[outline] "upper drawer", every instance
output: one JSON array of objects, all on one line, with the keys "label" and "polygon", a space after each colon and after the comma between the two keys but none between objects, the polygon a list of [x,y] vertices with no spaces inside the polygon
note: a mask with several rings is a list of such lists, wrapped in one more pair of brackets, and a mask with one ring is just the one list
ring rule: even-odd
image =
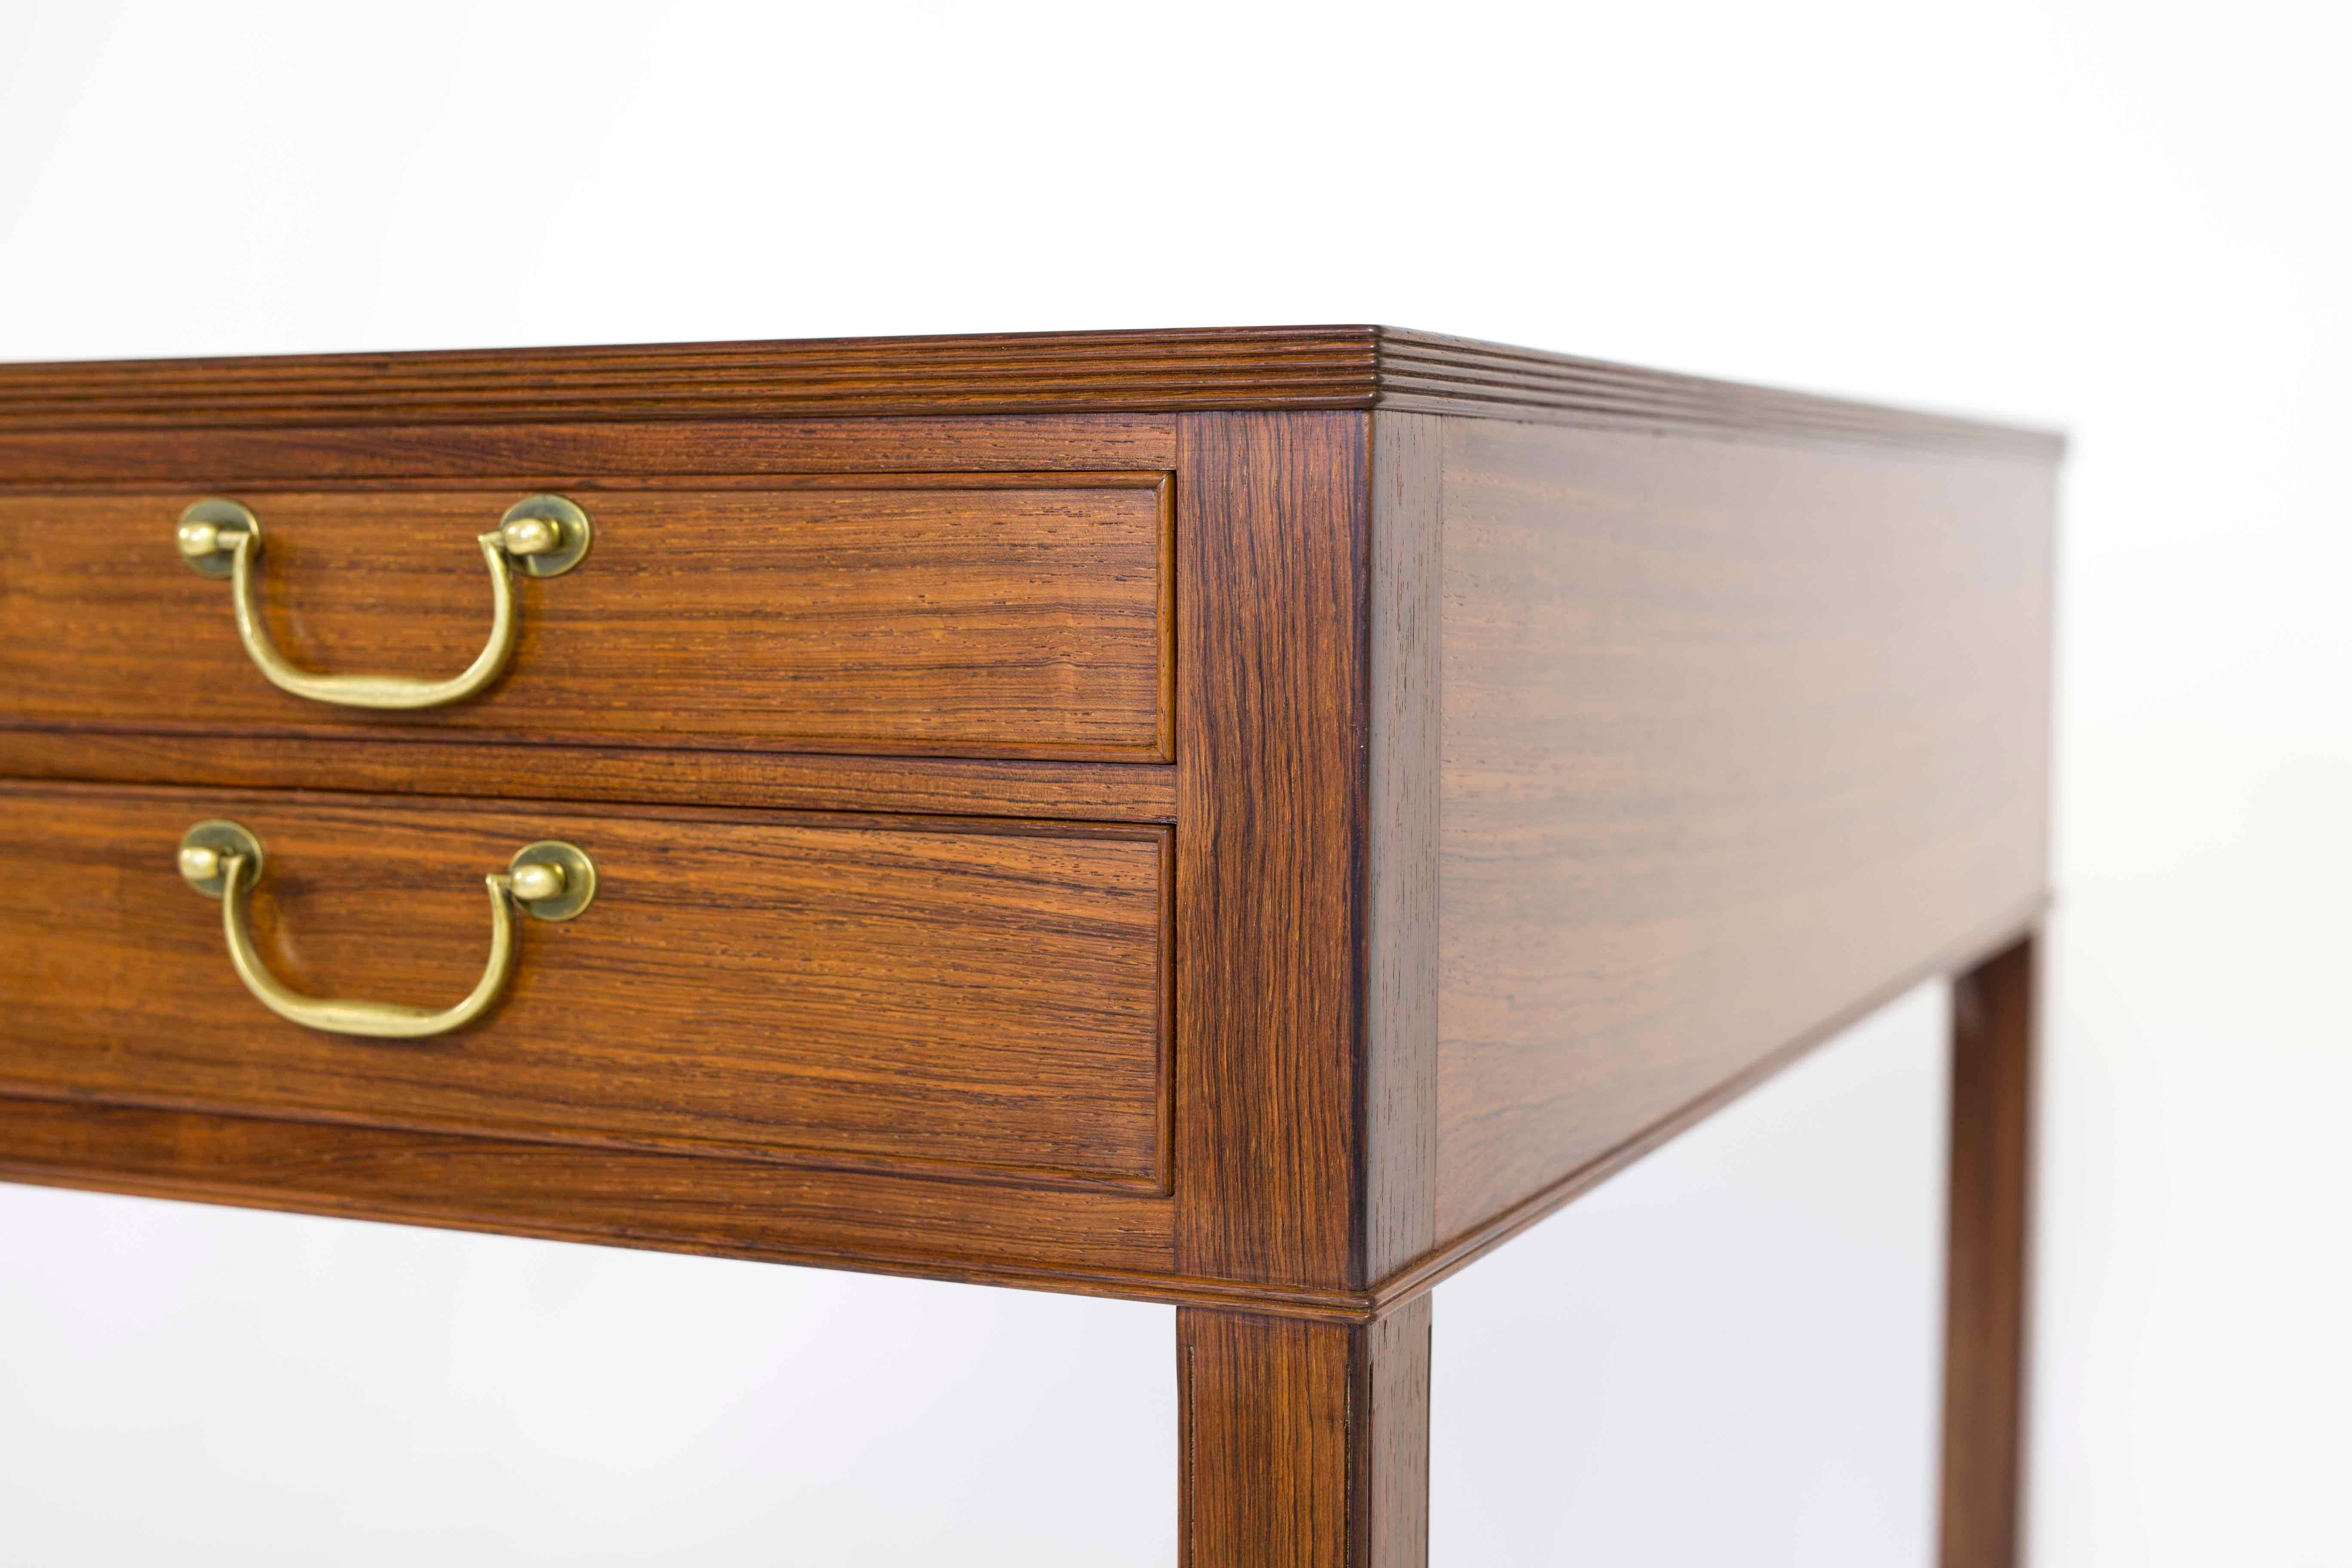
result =
[{"label": "upper drawer", "polygon": [[[191,571],[174,540],[193,492],[0,495],[0,715],[28,721],[248,727],[367,735],[395,725],[526,742],[1148,761],[1169,757],[1171,705],[1170,510],[1165,475],[1115,473],[690,480],[656,488],[561,488],[592,520],[593,547],[573,571],[541,580],[513,572],[517,637],[501,673],[475,696],[415,711],[367,710],[290,694],[267,680],[238,637],[230,584]],[[535,488],[402,488],[233,491],[260,523],[264,546],[253,567],[259,630],[292,667],[321,673],[452,678],[481,657],[492,630],[492,587],[478,540]]]}]

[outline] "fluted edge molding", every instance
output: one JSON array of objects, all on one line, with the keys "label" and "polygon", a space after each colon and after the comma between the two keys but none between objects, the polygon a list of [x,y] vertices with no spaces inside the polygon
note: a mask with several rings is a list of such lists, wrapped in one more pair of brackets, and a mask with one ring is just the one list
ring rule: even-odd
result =
[{"label": "fluted edge molding", "polygon": [[717,343],[0,364],[0,430],[530,423],[697,417],[779,418],[1047,413],[1384,408],[1517,420],[1862,442],[2058,457],[2063,438],[2053,432],[1655,371],[1429,333],[1369,325],[835,339]]}]

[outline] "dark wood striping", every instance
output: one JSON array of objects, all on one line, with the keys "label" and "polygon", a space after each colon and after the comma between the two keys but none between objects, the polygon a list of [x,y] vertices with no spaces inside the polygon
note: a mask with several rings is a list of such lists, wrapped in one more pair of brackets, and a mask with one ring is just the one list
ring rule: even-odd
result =
[{"label": "dark wood striping", "polygon": [[74,484],[100,488],[184,483],[226,489],[259,485],[506,480],[542,489],[587,482],[660,486],[687,476],[701,479],[1042,471],[1062,472],[1165,470],[1174,467],[1175,421],[1169,414],[1072,414],[1048,416],[603,421],[414,425],[396,422],[252,426],[165,424],[111,428],[24,428],[0,418],[0,487]]},{"label": "dark wood striping", "polygon": [[[741,1158],[1165,1190],[1167,1175],[1165,828],[501,805],[498,803],[0,784],[0,854],[16,893],[0,906],[0,945],[19,955],[0,1023],[0,1090],[546,1141],[697,1151]],[[257,944],[280,978],[299,991],[437,1005],[466,994],[483,964],[488,919],[482,879],[541,837],[576,842],[598,865],[597,904],[568,924],[521,922],[522,960],[499,1010],[475,1027],[422,1041],[383,1042],[323,1034],[276,1019],[243,991],[224,951],[219,908],[182,883],[173,858],[183,831],[214,816],[237,819],[260,836],[270,859],[253,911]]]},{"label": "dark wood striping", "polygon": [[[1164,475],[1136,473],[1118,484],[1003,477],[985,486],[571,490],[596,522],[596,545],[581,567],[557,580],[519,580],[520,631],[509,669],[484,695],[442,708],[396,714],[341,708],[278,691],[256,669],[236,634],[227,585],[188,570],[172,542],[180,510],[205,492],[0,494],[0,712],[17,721],[276,726],[356,739],[401,731],[545,742],[711,745],[730,749],[1166,761],[1170,751],[1169,502]],[[273,642],[304,668],[446,676],[467,666],[488,635],[489,590],[476,539],[529,489],[406,490],[346,486],[320,491],[240,490],[264,528],[260,606]]]},{"label": "dark wood striping", "polygon": [[881,813],[1171,822],[1177,807],[1173,766],[1027,761],[860,756],[674,747],[551,745],[450,739],[410,730],[357,742],[334,736],[247,730],[228,740],[205,729],[0,723],[0,774],[35,779],[258,788],[295,780],[319,790],[664,805],[701,805]]},{"label": "dark wood striping", "polygon": [[1382,412],[1373,416],[1368,700],[1367,816],[1370,843],[1365,905],[1367,964],[1362,1094],[1367,1190],[1363,1205],[1365,1279],[1378,1282],[1434,1246],[1438,1142],[1440,724],[1443,421],[1435,416]]},{"label": "dark wood striping", "polygon": [[1444,464],[1438,1237],[1466,1234],[1750,1069],[1845,1006],[2030,907],[2045,889],[2053,489],[2048,467],[2005,457],[1934,456],[1881,448],[1818,449],[1469,420],[1449,422]]},{"label": "dark wood striping", "polygon": [[[1942,1553],[1947,1568],[2013,1568],[2019,1534],[2035,954],[2029,931],[2046,904],[2054,435],[1388,328],[1335,325],[0,366],[0,940],[16,957],[0,1035],[0,1177],[114,1191],[1175,1303],[1185,1568],[1411,1568],[1427,1560],[1431,1286],[1909,985],[1958,966]],[[473,658],[488,620],[476,535],[532,490],[574,494],[600,525],[583,571],[522,588],[522,641],[506,679],[467,705],[403,717],[349,713],[278,694],[244,659],[224,588],[181,565],[170,525],[198,495],[235,495],[264,515],[266,616],[281,647],[314,668],[446,674]],[[485,875],[528,838],[569,837],[598,858],[604,896],[571,926],[524,925],[511,994],[467,1031],[400,1045],[311,1033],[275,1020],[233,978],[214,906],[177,877],[179,832],[208,815],[247,820],[273,855],[255,921],[268,960],[299,987],[431,1004],[462,993],[483,962]]]},{"label": "dark wood striping", "polygon": [[1706,430],[1962,449],[2002,449],[2054,459],[2063,443],[2047,432],[1716,381],[1401,329],[1355,325],[824,340],[242,359],[0,365],[0,426],[47,428],[656,419],[688,414],[711,419],[1125,411],[1397,409],[1465,416]]},{"label": "dark wood striping", "polygon": [[1363,416],[1237,414],[1187,417],[1180,443],[1179,597],[1185,676],[1179,697],[1177,1172],[1181,1266],[1211,1277],[1329,1288],[1363,1285],[1359,1215],[1363,767],[1366,443]]},{"label": "dark wood striping", "polygon": [[[1172,1204],[1150,1194],[940,1180],[604,1147],[591,1148],[410,1131],[0,1096],[0,1175],[17,1181],[577,1241],[1166,1300],[1216,1300],[1172,1275]],[[1258,1307],[1329,1314],[1333,1304],[1313,1300]]]},{"label": "dark wood striping", "polygon": [[1339,1325],[1184,1307],[1178,1314],[1181,1525],[1184,1568],[1413,1568],[1427,1559],[1430,1305],[1425,1298],[1367,1325]]}]

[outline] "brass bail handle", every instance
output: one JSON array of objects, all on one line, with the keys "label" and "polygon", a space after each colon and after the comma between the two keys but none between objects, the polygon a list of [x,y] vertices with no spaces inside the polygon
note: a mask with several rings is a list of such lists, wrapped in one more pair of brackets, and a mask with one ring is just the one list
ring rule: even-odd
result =
[{"label": "brass bail handle", "polygon": [[271,1012],[299,1026],[325,1032],[383,1038],[420,1038],[456,1030],[485,1015],[503,993],[515,963],[513,910],[518,906],[537,920],[565,921],[584,911],[595,896],[596,868],[585,854],[568,843],[551,840],[536,842],[517,852],[506,872],[486,876],[492,921],[490,952],[481,977],[466,997],[438,1011],[400,1004],[312,996],[289,989],[270,972],[252,942],[246,900],[260,880],[267,860],[261,843],[250,830],[232,821],[212,819],[197,823],[184,834],[177,855],[180,873],[199,892],[220,900],[229,960],[243,984]]},{"label": "brass bail handle", "polygon": [[286,659],[270,640],[258,606],[257,575],[264,538],[260,522],[247,508],[234,500],[209,498],[185,509],[177,526],[176,542],[182,558],[205,576],[231,577],[233,607],[238,635],[251,660],[275,686],[312,700],[377,710],[418,710],[457,702],[481,691],[501,673],[513,653],[518,629],[510,568],[541,578],[560,575],[580,563],[593,543],[593,529],[583,510],[562,496],[534,495],[509,507],[499,527],[477,539],[490,576],[493,607],[492,626],[484,650],[461,673],[442,681],[383,674],[331,674],[302,669]]}]

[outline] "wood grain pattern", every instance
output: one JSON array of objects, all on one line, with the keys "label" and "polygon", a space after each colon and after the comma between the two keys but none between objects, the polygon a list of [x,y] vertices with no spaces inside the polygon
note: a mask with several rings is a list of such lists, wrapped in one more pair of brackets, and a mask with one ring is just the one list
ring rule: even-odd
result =
[{"label": "wood grain pattern", "polygon": [[147,424],[189,425],[530,419],[614,420],[647,416],[762,416],[1358,406],[1372,386],[1376,336],[1370,327],[1262,328],[914,337],[0,365],[0,422],[53,427]]},{"label": "wood grain pattern", "polygon": [[1741,385],[1400,329],[1360,325],[890,338],[230,359],[0,365],[0,426],[42,428],[638,419],[693,415],[723,417],[946,415],[1041,411],[1401,409],[1475,416],[1756,433],[2055,456],[2058,439],[2045,432]]},{"label": "wood grain pattern", "polygon": [[412,729],[373,737],[359,746],[337,738],[245,731],[231,739],[197,728],[124,729],[10,724],[0,720],[0,775],[34,779],[263,788],[293,780],[310,789],[620,803],[764,806],[791,809],[1166,823],[1175,817],[1176,786],[1174,767],[1129,764],[755,752],[717,749],[567,746],[436,739]]},{"label": "wood grain pattern", "polygon": [[0,419],[0,484],[121,486],[303,487],[364,481],[525,479],[548,489],[585,482],[660,484],[677,477],[1170,469],[1175,461],[1175,419],[1167,414],[1068,414],[911,418],[679,419],[422,425],[386,423],[244,426],[169,422],[121,428],[26,428]]},{"label": "wood grain pattern", "polygon": [[[479,699],[397,715],[341,708],[278,692],[253,667],[236,636],[226,586],[187,570],[171,542],[186,494],[0,494],[0,709],[16,720],[256,726],[350,738],[407,731],[578,744],[689,742],[736,748],[1165,761],[1170,744],[1169,500],[1161,475],[1097,475],[937,483],[900,480],[677,490],[574,489],[598,525],[595,550],[564,578],[520,582],[521,633],[508,673]],[[261,604],[274,642],[296,664],[313,669],[447,675],[467,666],[488,634],[488,592],[475,540],[524,491],[347,489],[240,493],[265,527]]]},{"label": "wood grain pattern", "polygon": [[1362,1316],[1382,1314],[1429,1291],[1444,1280],[1741,1098],[1811,1052],[1918,986],[1963,970],[2013,942],[2018,932],[2034,927],[2047,911],[2047,899],[2038,898],[2026,906],[1926,959],[1875,991],[1864,994],[1820,1023],[1571,1171],[1524,1200],[1501,1210],[1382,1278],[1361,1295]]},{"label": "wood grain pattern", "polygon": [[600,1148],[0,1096],[0,1178],[19,1181],[471,1230],[1160,1300],[1214,1300],[1171,1275],[1173,1204],[1150,1194],[973,1183]]},{"label": "wood grain pattern", "polygon": [[1182,1214],[1179,1263],[1191,1273],[1234,1279],[1331,1287],[1360,1286],[1361,903],[1363,807],[1366,441],[1360,416],[1246,415],[1188,416],[1180,429],[1179,599],[1185,674],[1179,699],[1179,998],[1177,1188]]},{"label": "wood grain pattern", "polygon": [[1921,962],[2029,907],[2045,887],[2053,478],[2041,462],[1755,445],[1465,420],[1449,422],[1444,473],[1439,1236],[1466,1233],[1699,1099]]},{"label": "wood grain pattern", "polygon": [[[0,861],[16,875],[0,936],[18,959],[0,1035],[0,1173],[13,1179],[1177,1302],[1187,1568],[1407,1568],[1426,1559],[1431,1284],[1757,1080],[1874,999],[2012,934],[2044,899],[2053,436],[1382,328],[1328,327],[0,367]],[[2016,1541],[2032,955],[2017,948],[1963,982],[1957,1014],[1946,1563],[2009,1564]],[[488,614],[471,542],[516,495],[544,489],[582,498],[601,527],[584,571],[526,587],[515,671],[477,705],[405,719],[331,714],[275,693],[242,661],[221,589],[179,565],[168,524],[195,494],[238,494],[269,523],[268,610],[283,646],[320,668],[456,668],[477,648]],[[189,820],[217,813],[257,827],[274,857],[257,925],[271,962],[298,984],[428,1002],[463,990],[482,960],[481,876],[528,837],[571,837],[599,858],[604,896],[572,926],[528,926],[515,994],[476,1029],[419,1047],[316,1037],[268,1018],[229,974],[215,910],[180,884],[170,851]]]},{"label": "wood grain pattern", "polygon": [[1352,1457],[1349,1426],[1355,1391],[1351,1356],[1356,1331],[1342,1327],[1232,1313],[1179,1309],[1177,1335],[1180,1410],[1180,1563],[1182,1568],[1353,1568],[1348,1558],[1348,1489]]},{"label": "wood grain pattern", "polygon": [[1356,1427],[1357,1513],[1364,1539],[1360,1552],[1366,1568],[1427,1568],[1429,1536],[1430,1415],[1433,1321],[1433,1299],[1424,1296],[1384,1314],[1364,1327],[1357,1367],[1360,1407],[1367,1415]]},{"label": "wood grain pattern", "polygon": [[1178,1317],[1181,1467],[1180,1521],[1183,1568],[1412,1568],[1427,1561],[1429,1303],[1424,1299],[1373,1324],[1352,1327],[1183,1308]]},{"label": "wood grain pattern", "polygon": [[1178,1321],[1180,1418],[1180,1563],[1184,1568],[1211,1568],[1246,1563],[1255,1568],[1349,1568],[1346,1554],[1353,1331],[1341,1327],[1220,1312],[1180,1310]]},{"label": "wood grain pattern", "polygon": [[1367,1010],[1364,1026],[1365,1278],[1378,1281],[1433,1247],[1437,1128],[1438,951],[1438,839],[1440,777],[1442,421],[1434,416],[1381,412],[1373,417],[1368,701]]},{"label": "wood grain pattern", "polygon": [[839,1170],[604,1147],[596,1148],[0,1095],[0,1180],[453,1228],[1078,1293],[1349,1326],[1380,1316],[1365,1293],[1233,1283],[1183,1275],[1173,1269],[1175,1204],[1166,1196],[1100,1187],[1028,1185]]},{"label": "wood grain pattern", "polygon": [[1904,447],[1958,452],[2000,452],[2053,462],[2063,452],[2063,438],[2054,432],[1652,370],[1433,333],[1375,328],[1378,349],[1376,407],[1529,422]]},{"label": "wood grain pattern", "polygon": [[[0,944],[19,954],[0,1029],[0,1091],[561,1142],[674,1149],[823,1164],[1165,1189],[1167,834],[1161,829],[418,803],[389,798],[0,785],[0,856],[15,892],[0,907]],[[261,837],[271,861],[255,901],[255,938],[274,970],[299,991],[437,1005],[465,994],[479,973],[488,936],[482,879],[531,840],[559,837],[587,849],[600,868],[596,907],[566,925],[523,922],[521,963],[501,1007],[479,1026],[425,1041],[387,1043],[317,1033],[275,1019],[242,991],[223,951],[218,908],[181,883],[173,857],[187,826],[214,815],[239,819]]]},{"label": "wood grain pattern", "polygon": [[2038,943],[2031,934],[1956,979],[1953,996],[1952,1091],[1940,1550],[1941,1568],[2014,1568],[2021,1552],[2032,1173]]}]

